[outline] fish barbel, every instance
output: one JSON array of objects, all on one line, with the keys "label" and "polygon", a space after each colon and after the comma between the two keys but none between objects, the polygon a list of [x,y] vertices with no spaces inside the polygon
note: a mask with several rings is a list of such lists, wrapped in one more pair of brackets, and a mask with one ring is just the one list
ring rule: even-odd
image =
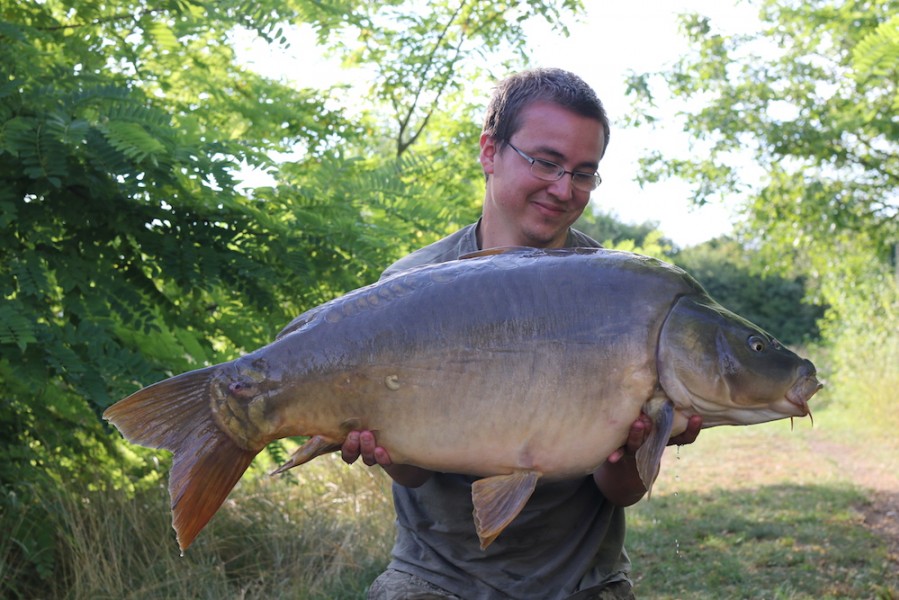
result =
[{"label": "fish barbel", "polygon": [[146,387],[107,409],[104,414],[130,442],[174,452],[169,487],[178,546],[185,550],[217,510],[252,461],[268,442],[293,435],[310,437],[276,473],[340,448],[350,430],[371,429],[394,462],[482,477],[473,483],[474,525],[485,548],[526,504],[538,480],[580,477],[591,473],[625,442],[630,427],[643,411],[653,419],[652,435],[637,453],[638,473],[649,491],[657,477],[663,449],[671,436],[683,431],[690,415],[701,414],[704,426],[744,425],[809,414],[808,399],[821,387],[813,364],[791,352],[770,335],[714,302],[694,279],[677,267],[638,254],[600,249],[545,250],[516,248],[482,252],[461,260],[415,268],[313,308],[292,321],[272,343],[232,361],[185,373]]}]

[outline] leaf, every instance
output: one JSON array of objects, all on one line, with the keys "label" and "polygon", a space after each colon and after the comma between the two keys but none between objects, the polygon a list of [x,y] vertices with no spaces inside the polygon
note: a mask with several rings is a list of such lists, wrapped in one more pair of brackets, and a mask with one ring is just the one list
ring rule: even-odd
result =
[{"label": "leaf", "polygon": [[106,138],[112,146],[129,158],[139,162],[148,157],[154,157],[162,153],[165,149],[165,145],[151,135],[137,122],[109,122],[105,128]]},{"label": "leaf", "polygon": [[5,301],[0,307],[0,345],[7,344],[15,344],[20,350],[24,352],[28,344],[36,342],[35,332],[31,320],[28,318],[18,302],[12,301]]},{"label": "leaf", "polygon": [[162,51],[176,51],[179,47],[179,42],[172,28],[165,21],[153,21],[148,28],[148,33]]},{"label": "leaf", "polygon": [[852,59],[859,78],[874,75],[883,77],[895,73],[896,66],[899,61],[899,15],[893,15],[890,19],[881,23],[872,31],[860,40],[852,51]]}]

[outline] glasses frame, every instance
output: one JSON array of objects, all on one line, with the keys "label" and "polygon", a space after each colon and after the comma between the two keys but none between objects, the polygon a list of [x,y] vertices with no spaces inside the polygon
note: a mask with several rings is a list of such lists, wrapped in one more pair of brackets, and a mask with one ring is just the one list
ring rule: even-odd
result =
[{"label": "glasses frame", "polygon": [[[602,178],[598,171],[591,173],[580,171],[570,171],[558,164],[547,160],[533,157],[518,148],[509,141],[504,142],[530,164],[530,173],[535,177],[544,181],[558,181],[567,174],[571,175],[571,184],[575,189],[585,192],[593,192],[602,182]],[[538,163],[547,167],[551,166],[556,169],[556,173],[554,177],[549,174],[535,171],[535,165]],[[578,184],[580,177],[589,177],[592,181],[592,187],[589,183],[586,187]]]}]

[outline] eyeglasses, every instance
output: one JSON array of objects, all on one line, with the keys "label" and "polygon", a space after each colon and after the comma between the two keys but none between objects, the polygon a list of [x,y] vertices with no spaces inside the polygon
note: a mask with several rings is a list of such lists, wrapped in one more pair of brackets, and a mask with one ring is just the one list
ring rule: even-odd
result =
[{"label": "eyeglasses", "polygon": [[565,170],[562,166],[552,162],[532,157],[516,147],[512,143],[507,141],[507,145],[510,147],[530,164],[530,173],[541,180],[550,181],[558,181],[566,174],[571,174],[571,185],[576,189],[586,192],[590,192],[594,190],[601,184],[602,180],[598,172],[591,173]]}]

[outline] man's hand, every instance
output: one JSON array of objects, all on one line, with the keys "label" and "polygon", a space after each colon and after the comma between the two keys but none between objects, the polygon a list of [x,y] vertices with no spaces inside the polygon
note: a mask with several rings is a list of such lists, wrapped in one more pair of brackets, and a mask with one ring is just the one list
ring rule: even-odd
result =
[{"label": "man's hand", "polygon": [[348,435],[341,448],[341,457],[346,463],[351,464],[361,457],[365,465],[372,466],[377,464],[383,467],[393,465],[389,455],[385,449],[377,445],[374,434],[370,431],[364,430],[362,431],[351,431]]},{"label": "man's hand", "polygon": [[432,476],[434,472],[411,465],[393,463],[386,449],[377,445],[377,441],[373,432],[366,430],[360,431],[351,431],[348,435],[341,448],[341,458],[350,465],[361,457],[364,463],[369,466],[380,465],[385,471],[396,483],[405,487],[418,487],[422,485]]},{"label": "man's hand", "polygon": [[685,445],[692,444],[697,438],[702,427],[702,417],[699,415],[693,415],[688,420],[687,427],[685,431],[678,435],[670,438],[667,445]]},{"label": "man's hand", "polygon": [[[605,463],[593,473],[596,484],[609,501],[620,506],[629,506],[640,500],[646,491],[636,469],[636,453],[649,436],[652,429],[652,420],[646,415],[642,413],[631,426],[625,444],[610,455]],[[701,416],[695,415],[689,418],[685,431],[669,440],[668,445],[693,443],[697,437],[702,425]]]},{"label": "man's hand", "polygon": [[[646,414],[641,413],[638,418],[631,426],[625,444],[610,455],[607,460],[611,463],[616,463],[626,455],[635,455],[638,450],[648,438],[652,428],[652,421]],[[702,416],[694,415],[688,419],[687,427],[684,432],[669,439],[667,445],[683,445],[692,444],[698,436],[702,425]]]}]

